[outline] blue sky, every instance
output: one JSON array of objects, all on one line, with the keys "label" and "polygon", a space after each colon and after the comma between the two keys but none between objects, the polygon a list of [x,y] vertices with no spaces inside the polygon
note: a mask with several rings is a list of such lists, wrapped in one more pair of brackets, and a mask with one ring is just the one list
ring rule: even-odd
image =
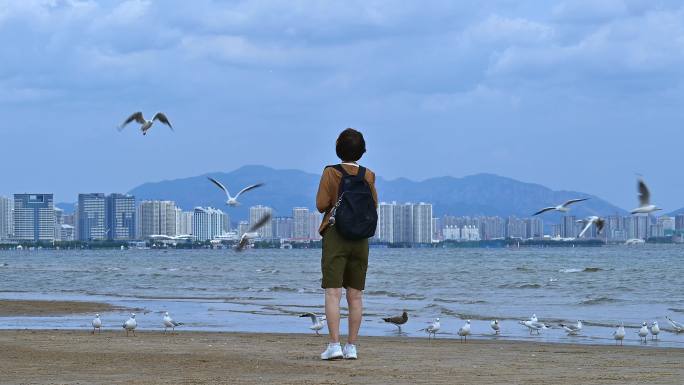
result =
[{"label": "blue sky", "polygon": [[[233,169],[248,163],[316,172],[335,160],[333,148],[337,132],[350,125],[364,131],[369,148],[364,162],[385,178],[407,177],[411,179],[490,172],[556,188],[593,192],[627,209],[636,206],[635,171],[645,175],[657,204],[673,210],[684,206],[684,179],[678,174],[684,136],[684,5],[679,1],[380,1],[110,1],[0,1],[0,195],[26,191],[55,192],[57,201],[74,201],[79,191],[126,191],[140,183]],[[177,132],[156,125],[146,138],[133,129],[120,133],[114,128],[134,110],[166,112]]]}]

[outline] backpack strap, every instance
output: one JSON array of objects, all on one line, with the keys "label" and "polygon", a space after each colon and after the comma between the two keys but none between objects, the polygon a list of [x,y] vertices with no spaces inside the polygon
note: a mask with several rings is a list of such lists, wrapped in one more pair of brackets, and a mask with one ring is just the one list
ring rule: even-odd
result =
[{"label": "backpack strap", "polygon": [[357,178],[362,180],[365,179],[366,168],[362,166],[359,166],[358,172],[357,174]]},{"label": "backpack strap", "polygon": [[325,167],[331,167],[338,171],[342,173],[343,177],[349,176],[349,175],[343,167],[339,164],[334,164],[336,165],[332,165]]}]

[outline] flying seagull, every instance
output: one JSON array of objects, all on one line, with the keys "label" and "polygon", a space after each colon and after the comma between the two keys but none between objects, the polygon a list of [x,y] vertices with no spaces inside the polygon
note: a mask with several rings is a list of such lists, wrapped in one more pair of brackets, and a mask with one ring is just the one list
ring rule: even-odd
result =
[{"label": "flying seagull", "polygon": [[461,338],[462,343],[463,342],[467,342],[467,336],[471,334],[471,321],[467,320],[464,326],[460,327],[457,333]]},{"label": "flying seagull", "polygon": [[327,320],[325,316],[318,316],[314,313],[309,312],[304,314],[300,315],[300,317],[307,317],[311,318],[312,324],[309,328],[310,329],[314,331],[315,331],[316,335],[320,335],[319,331],[325,326],[323,321]]},{"label": "flying seagull", "polygon": [[572,199],[567,201],[560,205],[556,206],[548,207],[544,208],[533,214],[533,216],[534,216],[550,211],[567,212],[570,210],[569,206],[575,203],[585,201],[589,199],[590,198],[581,198],[577,199]]},{"label": "flying seagull", "polygon": [[674,329],[675,333],[679,333],[684,331],[684,324],[681,323],[671,319],[670,317],[666,316],[665,317],[670,324],[671,324]]},{"label": "flying seagull", "polygon": [[578,320],[576,325],[570,324],[559,324],[567,333],[569,335],[576,335],[580,333],[582,329],[582,321]]},{"label": "flying seagull", "polygon": [[400,334],[401,332],[401,325],[405,324],[408,320],[408,314],[406,311],[402,311],[404,312],[399,316],[384,318],[383,319],[385,322],[390,323],[398,327],[398,330]]},{"label": "flying seagull", "polygon": [[120,132],[126,125],[134,121],[140,124],[140,129],[145,136],[147,132],[157,120],[166,125],[173,131],[173,127],[164,113],[160,112],[156,113],[152,119],[153,120],[146,120],[143,116],[142,112],[138,111],[129,116],[122,124],[119,128]]},{"label": "flying seagull", "polygon": [[249,240],[258,236],[256,231],[271,221],[271,214],[267,213],[260,219],[249,228],[242,236],[239,243],[236,248],[236,251],[242,251],[246,247],[249,242]]},{"label": "flying seagull", "polygon": [[176,331],[175,330],[175,327],[183,325],[183,323],[182,322],[178,322],[174,320],[170,317],[168,312],[165,312],[165,314],[163,318],[164,332],[165,333],[166,333],[168,328],[172,328],[172,332]]},{"label": "flying seagull", "polygon": [[583,229],[577,237],[580,238],[587,232],[592,225],[595,225],[597,229],[597,235],[600,235],[605,225],[605,220],[597,216],[591,216],[583,220],[578,220],[577,223],[586,223]]},{"label": "flying seagull", "polygon": [[490,326],[496,335],[500,334],[500,328],[499,321],[495,319],[490,322]]},{"label": "flying seagull", "polygon": [[94,319],[92,321],[92,325],[93,329],[92,334],[95,334],[95,331],[97,328],[98,332],[101,332],[102,324],[102,322],[99,314],[96,314]]},{"label": "flying seagull", "polygon": [[631,211],[631,214],[650,214],[656,211],[663,210],[650,203],[650,192],[648,188],[643,179],[639,179],[638,182],[639,202],[640,206],[637,208]]},{"label": "flying seagull", "polygon": [[129,332],[132,332],[135,337],[135,330],[137,326],[137,323],[135,319],[136,314],[132,312],[129,319],[124,322],[122,326],[124,330],[125,329],[127,337],[129,334]]},{"label": "flying seagull", "polygon": [[621,344],[622,346],[625,335],[625,330],[623,325],[622,324],[617,326],[617,328],[613,333],[613,338],[616,340],[616,346],[619,340],[620,342],[620,346]]},{"label": "flying seagull", "polygon": [[435,338],[436,337],[436,333],[440,330],[440,319],[436,317],[434,321],[429,323],[429,325],[425,328],[418,330],[420,331],[424,331],[428,334],[428,338],[430,341],[431,337]]},{"label": "flying seagull", "polygon": [[233,207],[237,206],[240,204],[237,200],[240,195],[246,192],[264,185],[263,183],[259,183],[252,185],[246,187],[241,190],[233,197],[230,194],[227,188],[221,183],[214,178],[208,177],[209,180],[222,190],[223,190],[227,197],[226,205]]}]

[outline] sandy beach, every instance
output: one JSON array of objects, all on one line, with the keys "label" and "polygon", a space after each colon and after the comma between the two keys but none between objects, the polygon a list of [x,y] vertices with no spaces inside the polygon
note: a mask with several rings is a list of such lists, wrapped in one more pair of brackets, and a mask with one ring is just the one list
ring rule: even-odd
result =
[{"label": "sandy beach", "polygon": [[51,316],[67,314],[86,314],[99,312],[101,313],[118,310],[122,310],[122,308],[115,307],[107,303],[80,301],[51,301],[29,300],[0,300],[0,317],[15,316]]},{"label": "sandy beach", "polygon": [[323,362],[317,356],[325,343],[325,338],[308,335],[181,332],[175,335],[164,335],[159,332],[141,332],[135,337],[125,337],[117,330],[109,330],[94,336],[85,331],[0,331],[0,382],[4,384],[53,383],[103,384],[108,383],[145,384],[266,384],[347,384],[352,383],[375,384],[584,384],[682,384],[684,380],[684,350],[630,347],[542,344],[519,342],[475,341],[464,344],[454,340],[437,340],[431,343],[426,340],[384,337],[364,337],[359,344],[360,360]]}]

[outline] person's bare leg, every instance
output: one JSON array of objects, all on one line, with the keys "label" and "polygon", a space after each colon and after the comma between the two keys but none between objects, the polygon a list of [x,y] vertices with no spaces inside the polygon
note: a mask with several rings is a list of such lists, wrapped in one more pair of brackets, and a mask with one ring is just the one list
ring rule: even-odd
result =
[{"label": "person's bare leg", "polygon": [[340,339],[340,334],[339,330],[340,324],[340,310],[341,288],[325,288],[325,311],[327,324],[331,343],[339,343]]},{"label": "person's bare leg", "polygon": [[351,288],[346,288],[346,298],[348,303],[349,315],[348,320],[349,326],[348,344],[355,344],[357,339],[362,319],[363,308],[362,298],[363,292],[359,290]]}]

